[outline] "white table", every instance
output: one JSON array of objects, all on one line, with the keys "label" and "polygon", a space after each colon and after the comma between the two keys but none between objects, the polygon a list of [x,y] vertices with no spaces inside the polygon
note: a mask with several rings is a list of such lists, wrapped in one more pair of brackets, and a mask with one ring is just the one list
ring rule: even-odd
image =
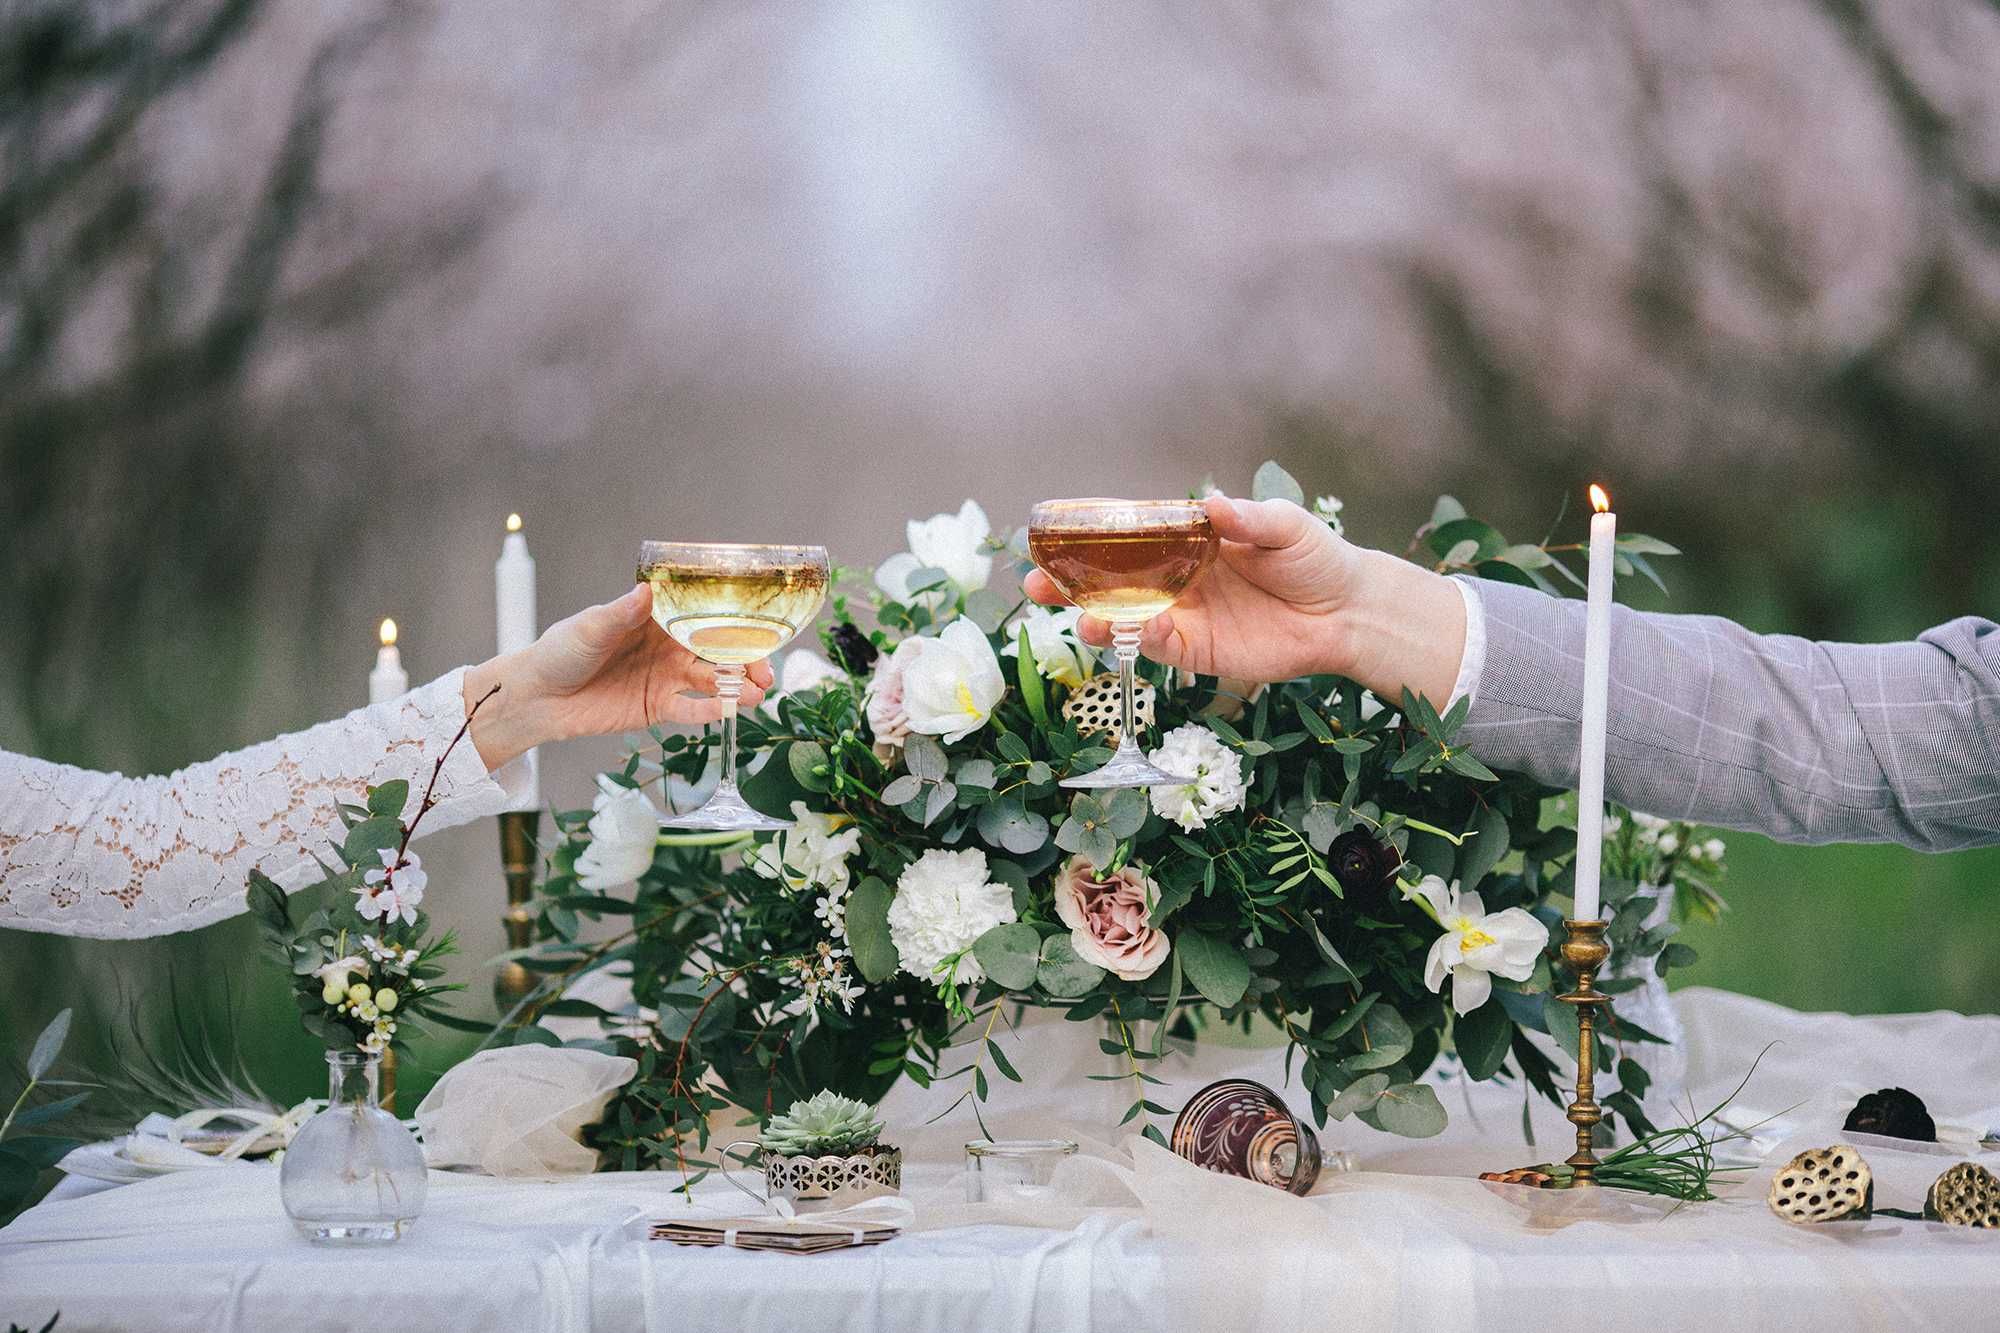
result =
[{"label": "white table", "polygon": [[[1634,1329],[1992,1327],[2000,1304],[2000,1235],[1887,1219],[1815,1230],[1786,1227],[1762,1207],[1763,1172],[1744,1182],[1750,1197],[1679,1209],[1616,1192],[1558,1194],[1478,1183],[1475,1171],[1559,1156],[1564,1124],[1553,1107],[1537,1113],[1539,1149],[1521,1143],[1517,1091],[1449,1086],[1442,1091],[1455,1123],[1442,1139],[1417,1144],[1332,1125],[1328,1145],[1356,1150],[1365,1170],[1329,1179],[1307,1200],[1198,1170],[1145,1143],[1078,1160],[1057,1204],[1031,1219],[1000,1206],[965,1206],[948,1146],[967,1135],[955,1122],[902,1135],[917,1157],[906,1179],[920,1229],[878,1248],[808,1257],[687,1249],[635,1238],[623,1224],[683,1206],[660,1175],[524,1183],[434,1173],[426,1214],[403,1244],[364,1252],[317,1249],[297,1237],[279,1208],[274,1168],[250,1165],[192,1172],[101,1192],[71,1181],[0,1235],[0,1317],[37,1327],[60,1307],[63,1329],[547,1328],[684,1329],[1491,1328],[1546,1324]],[[1688,1001],[1697,1090],[1779,1030],[1789,1035],[1743,1103],[1796,1102],[1801,1080],[1826,1081],[1835,1064],[1866,1085],[1920,1082],[1926,1057],[1950,1050],[1957,1068],[2000,1080],[2000,1019],[1867,1020],[1797,1015],[1733,997],[1694,993]],[[1863,1143],[1891,1206],[1958,1157]],[[1088,1112],[1077,1084],[1061,1080],[996,1111],[1012,1133]],[[1838,1137],[1824,1126],[1845,1091],[1815,1097],[1770,1132],[1778,1151]],[[1229,1065],[1278,1079],[1272,1056],[1204,1051],[1177,1074],[1169,1102]],[[1089,1058],[1085,1044],[1037,1028],[1018,1039],[1048,1066]],[[1932,1106],[1941,1121],[1975,1121],[2000,1099],[1987,1087]],[[746,1200],[716,1181],[695,1191],[707,1211],[736,1212]]]}]

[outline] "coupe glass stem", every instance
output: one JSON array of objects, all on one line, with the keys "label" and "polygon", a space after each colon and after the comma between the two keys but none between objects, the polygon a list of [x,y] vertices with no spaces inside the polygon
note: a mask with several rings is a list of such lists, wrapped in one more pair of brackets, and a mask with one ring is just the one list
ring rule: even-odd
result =
[{"label": "coupe glass stem", "polygon": [[716,694],[723,701],[722,734],[722,758],[721,775],[716,794],[740,801],[736,780],[738,702],[745,680],[745,668],[738,664],[716,666]]},{"label": "coupe glass stem", "polygon": [[1118,752],[1120,757],[1133,757],[1141,754],[1136,738],[1135,700],[1136,690],[1136,666],[1144,626],[1131,622],[1118,622],[1113,625],[1113,645],[1119,665],[1121,692],[1121,741]]}]

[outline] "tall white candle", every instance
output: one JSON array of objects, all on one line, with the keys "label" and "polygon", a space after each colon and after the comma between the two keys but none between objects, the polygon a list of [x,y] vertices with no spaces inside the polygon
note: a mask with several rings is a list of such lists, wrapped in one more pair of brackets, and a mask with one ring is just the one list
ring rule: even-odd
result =
[{"label": "tall white candle", "polygon": [[1575,861],[1574,894],[1575,920],[1600,920],[1600,886],[1603,831],[1604,782],[1616,516],[1603,489],[1594,483],[1589,489],[1594,512],[1590,528],[1587,610],[1578,787],[1577,853]]},{"label": "tall white candle", "polygon": [[[495,566],[497,650],[502,655],[527,648],[538,636],[535,562],[528,549],[519,514],[508,514],[502,550]],[[527,751],[518,762],[526,769],[519,797],[512,804],[513,809],[530,810],[540,808],[537,751]]]},{"label": "tall white candle", "polygon": [[379,630],[380,644],[375,665],[368,678],[368,696],[370,705],[386,702],[405,694],[409,688],[409,678],[401,663],[397,644],[398,630],[394,619],[383,619]]}]

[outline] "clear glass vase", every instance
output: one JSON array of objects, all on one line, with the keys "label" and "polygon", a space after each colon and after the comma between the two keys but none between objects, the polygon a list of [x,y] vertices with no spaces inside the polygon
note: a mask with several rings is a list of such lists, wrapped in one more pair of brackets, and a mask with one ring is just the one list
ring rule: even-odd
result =
[{"label": "clear glass vase", "polygon": [[379,1055],[358,1051],[328,1051],[329,1104],[302,1127],[286,1150],[281,1166],[281,1195],[284,1207],[303,1235],[314,1242],[332,1244],[381,1244],[395,1241],[422,1211],[427,1187],[426,1165],[416,1139],[402,1123],[378,1104]]}]

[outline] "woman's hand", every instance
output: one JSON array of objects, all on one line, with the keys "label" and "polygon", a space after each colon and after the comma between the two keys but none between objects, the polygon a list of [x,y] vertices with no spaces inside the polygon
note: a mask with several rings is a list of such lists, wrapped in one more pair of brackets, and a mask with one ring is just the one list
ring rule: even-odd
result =
[{"label": "woman's hand", "polygon": [[[1151,660],[1205,674],[1271,682],[1314,673],[1344,674],[1392,700],[1404,685],[1441,703],[1449,696],[1458,670],[1465,634],[1463,601],[1447,579],[1394,557],[1352,545],[1296,504],[1284,500],[1246,501],[1217,496],[1206,501],[1208,515],[1222,543],[1217,563],[1167,612],[1146,626],[1140,649]],[[1025,591],[1038,602],[1061,605],[1066,599],[1039,569],[1028,576]],[[1087,615],[1078,628],[1086,641],[1099,646],[1109,643],[1109,626]]]},{"label": "woman's hand", "polygon": [[[475,715],[470,735],[489,771],[536,745],[587,735],[633,731],[657,724],[702,725],[722,718],[724,706],[720,699],[691,697],[689,692],[714,693],[716,669],[696,657],[652,623],[650,590],[637,583],[623,598],[579,612],[550,627],[530,646],[466,670],[463,690],[468,710],[496,684],[502,687]],[[739,707],[756,707],[773,678],[768,662],[751,665]]]}]

